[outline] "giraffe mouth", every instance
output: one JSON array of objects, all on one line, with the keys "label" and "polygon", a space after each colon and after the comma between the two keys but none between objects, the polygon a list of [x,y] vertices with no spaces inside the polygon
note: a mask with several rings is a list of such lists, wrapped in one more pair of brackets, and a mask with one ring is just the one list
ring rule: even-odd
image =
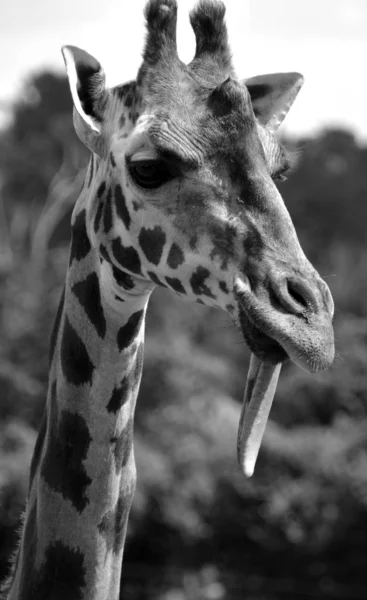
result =
[{"label": "giraffe mouth", "polygon": [[283,363],[290,357],[285,350],[276,340],[265,333],[255,324],[253,319],[249,315],[242,303],[239,303],[239,319],[242,333],[248,346],[252,353],[260,359],[273,364]]},{"label": "giraffe mouth", "polygon": [[282,363],[288,358],[310,372],[330,367],[334,357],[334,339],[332,325],[332,315],[329,310],[318,314],[287,314],[263,298],[257,298],[245,283],[238,282],[235,290],[238,306],[239,320],[244,337],[252,353],[247,378],[238,432],[237,451],[239,464],[246,477],[250,477],[253,473],[277,385]]}]

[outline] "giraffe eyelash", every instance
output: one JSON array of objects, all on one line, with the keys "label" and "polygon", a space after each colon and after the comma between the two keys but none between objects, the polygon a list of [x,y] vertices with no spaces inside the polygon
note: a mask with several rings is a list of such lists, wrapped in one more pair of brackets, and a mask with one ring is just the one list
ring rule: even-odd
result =
[{"label": "giraffe eyelash", "polygon": [[170,164],[158,159],[154,160],[150,159],[148,160],[139,160],[129,161],[127,164],[128,171],[135,184],[144,189],[156,189],[160,187],[177,176],[177,174]]}]

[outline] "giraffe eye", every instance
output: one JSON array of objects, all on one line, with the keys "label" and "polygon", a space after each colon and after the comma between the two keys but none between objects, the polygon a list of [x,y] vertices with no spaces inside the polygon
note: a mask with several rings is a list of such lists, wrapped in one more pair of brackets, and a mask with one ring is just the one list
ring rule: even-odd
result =
[{"label": "giraffe eye", "polygon": [[136,184],[145,189],[154,189],[159,187],[168,181],[174,178],[175,175],[166,163],[160,160],[146,160],[142,161],[129,162],[128,166],[129,172]]}]

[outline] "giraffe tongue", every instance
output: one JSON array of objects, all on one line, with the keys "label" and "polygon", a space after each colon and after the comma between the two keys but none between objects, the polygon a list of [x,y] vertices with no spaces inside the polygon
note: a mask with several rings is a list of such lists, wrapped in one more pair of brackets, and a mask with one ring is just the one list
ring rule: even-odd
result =
[{"label": "giraffe tongue", "polygon": [[276,389],[281,368],[281,364],[271,364],[260,360],[253,354],[251,354],[250,364],[247,379],[239,425],[237,448],[238,461],[246,477],[251,477],[254,471],[256,461],[267,421]]}]

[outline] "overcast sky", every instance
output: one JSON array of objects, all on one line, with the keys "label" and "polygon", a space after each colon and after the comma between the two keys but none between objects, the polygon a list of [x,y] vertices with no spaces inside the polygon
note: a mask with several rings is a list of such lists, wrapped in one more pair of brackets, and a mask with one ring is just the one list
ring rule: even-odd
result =
[{"label": "overcast sky", "polygon": [[[326,126],[335,125],[352,128],[359,137],[367,141],[367,120],[365,115],[367,103],[367,0],[226,0],[227,22],[237,75],[246,77],[263,73],[289,70],[302,72],[306,79],[305,84],[282,129],[296,134],[306,134]],[[0,0],[0,46],[2,70],[1,76],[0,105],[21,91],[22,80],[31,72],[46,67],[62,70],[63,66],[60,50],[61,45],[69,43],[79,46],[94,54],[104,66],[109,84],[114,85],[135,77],[139,65],[144,37],[143,17],[142,10],[146,0],[24,0]],[[188,21],[188,12],[195,0],[179,0],[178,44],[181,59],[190,61],[194,51],[193,34]]]}]

